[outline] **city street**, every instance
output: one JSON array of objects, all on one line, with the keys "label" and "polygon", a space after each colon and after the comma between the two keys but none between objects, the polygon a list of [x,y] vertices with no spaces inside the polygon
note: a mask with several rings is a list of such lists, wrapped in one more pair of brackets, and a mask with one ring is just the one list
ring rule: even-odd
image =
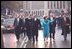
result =
[{"label": "city street", "polygon": [[31,43],[33,42],[31,41],[32,42],[28,41],[27,35],[24,39],[23,35],[20,36],[20,39],[18,43],[16,37],[14,33],[11,33],[3,34],[4,43],[4,47],[7,48],[71,48],[71,34],[68,34],[67,39],[67,41],[64,41],[64,39],[62,35],[61,34],[62,30],[61,29],[57,29],[56,27],[55,41],[52,40],[50,43],[50,38],[48,38],[48,44],[45,44],[44,41],[43,34],[42,30],[39,31],[38,42],[35,42],[35,44]]},{"label": "city street", "polygon": [[[1,48],[71,48],[71,1],[1,1]],[[34,44],[33,41],[34,38],[32,40],[33,35],[38,35],[38,39],[36,42],[36,38]],[[51,33],[55,33],[55,41],[53,38],[54,37],[49,35],[54,35],[54,34],[50,34]],[[47,34],[48,36],[48,38],[47,42],[43,39],[46,39],[43,37],[47,37]],[[36,29],[41,29],[37,31],[39,32],[38,33],[34,33],[38,30]],[[69,34],[64,34],[65,36],[62,35],[62,33],[67,33]],[[65,37],[67,37],[67,40],[65,40]],[[20,39],[19,37],[20,34]],[[28,39],[30,39],[31,37],[31,40]],[[46,33],[50,33],[48,34]],[[18,39],[20,40],[17,40]]]}]

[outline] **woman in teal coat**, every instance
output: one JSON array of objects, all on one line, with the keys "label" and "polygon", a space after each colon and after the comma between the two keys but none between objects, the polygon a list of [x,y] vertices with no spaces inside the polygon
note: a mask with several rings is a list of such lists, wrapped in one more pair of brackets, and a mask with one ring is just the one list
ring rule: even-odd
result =
[{"label": "woman in teal coat", "polygon": [[49,35],[50,29],[49,25],[52,21],[47,18],[47,16],[44,17],[43,25],[44,37],[44,41],[46,41],[47,40]]}]

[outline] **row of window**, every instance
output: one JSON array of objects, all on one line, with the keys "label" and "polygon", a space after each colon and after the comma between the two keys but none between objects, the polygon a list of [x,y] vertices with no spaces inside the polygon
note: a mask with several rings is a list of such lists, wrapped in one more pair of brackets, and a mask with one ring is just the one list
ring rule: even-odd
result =
[{"label": "row of window", "polygon": [[[65,9],[65,2],[67,1],[48,1],[48,9],[63,9],[61,8]],[[66,6],[67,6],[67,5],[66,4]]]},{"label": "row of window", "polygon": [[43,16],[44,15],[44,11],[27,11],[24,13],[29,14],[30,14],[30,12],[33,14],[35,14],[39,16]]},{"label": "row of window", "polygon": [[[68,7],[68,2],[70,1],[48,1],[48,9],[65,9],[66,7],[67,5]],[[29,2],[25,2],[25,4],[23,4],[27,7],[25,8],[28,9],[30,8],[30,3]]]}]

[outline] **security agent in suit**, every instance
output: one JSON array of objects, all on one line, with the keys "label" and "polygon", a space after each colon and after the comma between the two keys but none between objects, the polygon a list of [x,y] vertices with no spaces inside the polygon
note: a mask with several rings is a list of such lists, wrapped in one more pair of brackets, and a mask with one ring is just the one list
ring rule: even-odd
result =
[{"label": "security agent in suit", "polygon": [[[38,18],[34,18],[35,26],[34,27],[35,31],[34,32],[36,37],[36,41],[38,41],[38,31],[41,27],[40,20]],[[35,41],[35,40],[34,39],[34,41]]]},{"label": "security agent in suit", "polygon": [[[55,30],[56,24],[56,20],[55,16],[53,12],[51,12],[49,16],[51,16],[47,19],[52,20],[54,21],[50,23],[50,34],[50,38],[52,38],[53,35],[53,39],[55,39]],[[51,37],[51,33],[52,35]]]},{"label": "security agent in suit", "polygon": [[40,21],[37,17],[36,19],[36,15],[33,15],[31,18],[31,25],[32,23],[31,28],[32,33],[33,45],[35,41],[34,35],[35,37],[36,35],[36,41],[38,41],[38,30],[41,26]]},{"label": "security agent in suit", "polygon": [[61,24],[62,28],[62,35],[64,35],[64,40],[67,40],[67,34],[71,33],[70,32],[69,29],[70,21],[68,17],[67,18],[67,13],[65,13],[62,17],[62,26]]},{"label": "security agent in suit", "polygon": [[30,15],[26,18],[25,19],[25,30],[29,40],[30,42],[31,40],[32,35],[31,30],[31,18],[29,17]]},{"label": "security agent in suit", "polygon": [[20,35],[22,32],[23,26],[24,22],[23,24],[23,19],[19,17],[15,18],[14,24],[15,28],[15,33],[18,41],[19,41]]},{"label": "security agent in suit", "polygon": [[34,18],[31,17],[31,31],[33,42],[34,43],[35,39],[34,41],[35,29],[35,23]]},{"label": "security agent in suit", "polygon": [[19,28],[19,24],[18,26],[19,21],[19,17],[16,17],[14,21],[15,33],[17,39],[19,42],[19,33],[20,35]]}]

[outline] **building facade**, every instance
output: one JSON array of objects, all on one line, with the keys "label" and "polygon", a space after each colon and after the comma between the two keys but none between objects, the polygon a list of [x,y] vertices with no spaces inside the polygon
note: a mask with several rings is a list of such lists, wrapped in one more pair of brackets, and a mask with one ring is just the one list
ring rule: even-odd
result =
[{"label": "building facade", "polygon": [[71,11],[71,1],[24,1],[25,4],[24,5],[23,9],[28,10],[33,13],[40,14],[38,15],[43,15],[43,13],[46,15],[48,15],[48,11],[51,9],[52,10],[56,10],[60,11],[64,9],[70,9]]},{"label": "building facade", "polygon": [[[1,8],[2,10],[1,10],[1,13],[4,13],[4,14],[6,13],[7,14],[6,12],[7,12],[7,10],[5,8],[9,7],[9,10],[8,11],[11,11],[10,13],[13,13],[14,11],[19,12],[20,11],[20,9],[23,9],[24,12],[26,11],[27,13],[36,13],[37,15],[42,16],[45,14],[48,15],[48,12],[51,9],[51,10],[57,10],[57,11],[60,11],[64,9],[67,9],[71,11],[71,1],[6,1],[6,2],[1,2]],[[2,7],[5,7],[4,9]],[[4,12],[4,11],[6,11]],[[4,9],[5,9],[5,10]],[[2,11],[3,11],[3,12]]]},{"label": "building facade", "polygon": [[71,8],[71,1],[23,1],[23,5],[24,7],[22,8],[31,9],[29,10],[40,9],[44,9],[46,5],[47,7],[47,9],[66,9]]}]

